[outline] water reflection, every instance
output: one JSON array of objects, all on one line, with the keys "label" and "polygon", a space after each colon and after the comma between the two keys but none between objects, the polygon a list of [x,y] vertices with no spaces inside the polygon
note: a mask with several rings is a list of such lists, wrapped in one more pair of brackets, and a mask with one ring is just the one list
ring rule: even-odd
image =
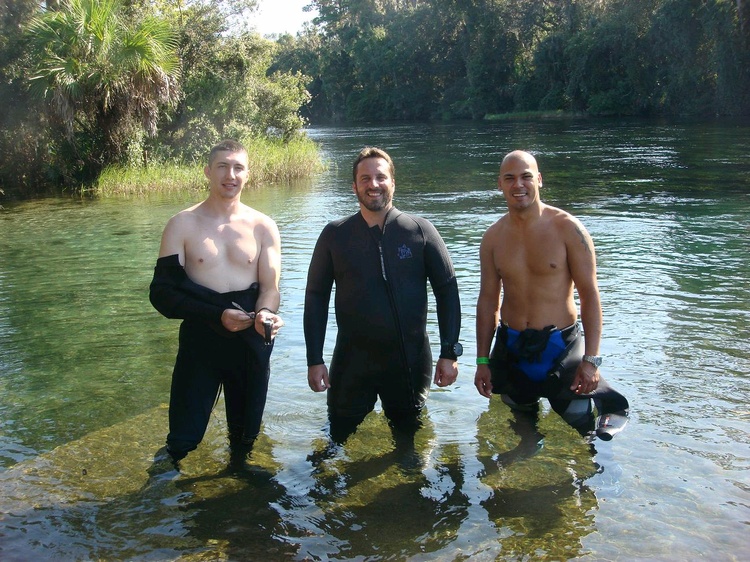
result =
[{"label": "water reflection", "polygon": [[586,445],[573,430],[554,417],[554,413],[546,412],[540,418],[539,413],[512,411],[495,396],[486,412],[482,413],[477,423],[478,457],[483,467],[482,482],[491,489],[491,494],[480,503],[502,538],[502,552],[506,558],[522,557],[532,547],[537,556],[554,559],[575,557],[580,554],[582,537],[594,531],[594,514],[598,504],[594,491],[584,484],[586,480],[602,469],[593,459],[596,452],[593,445]]},{"label": "water reflection", "polygon": [[[469,500],[461,491],[461,471],[453,459],[444,462],[435,448],[434,428],[428,423],[416,433],[412,447],[405,447],[395,439],[382,413],[371,413],[334,456],[328,453],[330,444],[325,438],[318,441],[316,449],[310,457],[312,484],[308,494],[309,501],[315,506],[315,516],[306,519],[303,526],[313,539],[301,539],[301,554],[315,559],[365,557],[404,559],[414,555],[438,551],[451,541],[460,525]],[[433,485],[423,472],[428,468],[437,480]]]}]

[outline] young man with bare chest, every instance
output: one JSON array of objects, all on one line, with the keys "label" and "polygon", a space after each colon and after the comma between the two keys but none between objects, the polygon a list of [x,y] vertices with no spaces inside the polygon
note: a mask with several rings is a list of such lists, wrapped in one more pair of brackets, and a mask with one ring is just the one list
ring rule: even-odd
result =
[{"label": "young man with bare chest", "polygon": [[[625,425],[629,406],[627,400],[601,379],[599,349],[602,330],[602,317],[593,241],[581,223],[569,213],[543,203],[538,195],[543,182],[536,160],[527,152],[515,151],[507,154],[501,165],[498,185],[507,203],[508,212],[485,232],[480,248],[480,292],[477,304],[477,367],[475,385],[480,394],[488,398],[494,393],[501,394],[503,401],[515,409],[536,411],[540,397],[548,398],[553,409],[582,434],[595,430],[600,438],[608,440]],[[585,331],[585,339],[578,321],[578,312],[574,298],[574,288],[580,300],[580,323]],[[592,401],[599,413],[595,424]],[[494,333],[495,348],[489,353]]]},{"label": "young man with bare chest", "polygon": [[237,141],[225,140],[212,149],[204,172],[209,181],[209,195],[204,201],[177,214],[169,220],[164,230],[153,280],[150,287],[150,299],[154,307],[167,318],[181,318],[179,348],[173,373],[170,400],[167,449],[173,460],[178,461],[197,447],[205,434],[211,411],[223,386],[230,443],[232,447],[250,448],[259,431],[267,392],[272,341],[284,321],[276,314],[280,301],[279,286],[281,253],[279,232],[274,220],[239,201],[241,193],[248,178],[248,157],[245,148]]}]

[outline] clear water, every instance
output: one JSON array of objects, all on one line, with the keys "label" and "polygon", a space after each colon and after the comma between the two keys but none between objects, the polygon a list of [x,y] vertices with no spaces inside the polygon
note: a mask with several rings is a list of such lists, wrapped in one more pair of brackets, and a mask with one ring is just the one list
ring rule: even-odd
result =
[{"label": "clear water", "polygon": [[[282,313],[287,324],[277,342],[263,433],[246,472],[229,472],[221,406],[216,411],[205,442],[186,461],[181,475],[150,470],[167,431],[166,408],[178,323],[158,316],[146,297],[165,220],[195,200],[195,195],[90,201],[62,197],[8,204],[0,212],[0,560],[45,560],[748,560],[750,511],[750,280],[750,124],[635,121],[557,121],[536,123],[410,125],[311,129],[331,167],[307,183],[248,189],[243,200],[277,219],[283,238]],[[308,390],[301,320],[307,266],[318,233],[327,221],[357,211],[351,184],[351,160],[366,143],[385,147],[396,161],[396,206],[432,219],[445,238],[458,271],[464,317],[459,381],[449,389],[432,389],[425,426],[416,437],[420,461],[406,466],[396,453],[381,412],[371,415],[338,455],[315,465],[309,457],[325,448],[325,396]],[[589,445],[545,407],[539,426],[543,447],[525,447],[506,407],[480,397],[474,388],[474,307],[478,290],[478,244],[483,231],[502,214],[504,202],[494,188],[499,159],[513,147],[536,152],[544,177],[543,199],[577,214],[595,238],[605,319],[603,347],[605,377],[627,395],[633,408],[630,426],[612,442]],[[434,341],[437,329],[433,314],[428,325]]]}]

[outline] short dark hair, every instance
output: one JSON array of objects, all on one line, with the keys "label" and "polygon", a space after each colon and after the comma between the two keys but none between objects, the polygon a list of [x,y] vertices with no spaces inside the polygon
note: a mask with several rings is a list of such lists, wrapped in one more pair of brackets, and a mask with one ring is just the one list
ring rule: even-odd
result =
[{"label": "short dark hair", "polygon": [[360,162],[368,158],[381,158],[388,162],[391,179],[395,179],[395,171],[393,162],[390,156],[383,149],[368,146],[361,150],[354,162],[352,173],[353,173],[353,180],[356,184],[357,174],[357,168]]},{"label": "short dark hair", "polygon": [[215,145],[210,151],[208,157],[208,166],[210,168],[216,157],[219,152],[239,152],[247,154],[246,148],[238,141],[231,139],[224,139]]}]

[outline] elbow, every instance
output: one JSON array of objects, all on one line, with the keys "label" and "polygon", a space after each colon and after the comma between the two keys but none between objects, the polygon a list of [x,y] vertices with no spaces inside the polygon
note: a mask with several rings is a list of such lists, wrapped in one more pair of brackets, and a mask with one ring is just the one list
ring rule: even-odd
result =
[{"label": "elbow", "polygon": [[151,287],[149,294],[149,299],[154,309],[156,309],[160,314],[169,319],[173,319],[176,318],[171,306],[168,307],[167,300],[162,292],[157,288]]}]

